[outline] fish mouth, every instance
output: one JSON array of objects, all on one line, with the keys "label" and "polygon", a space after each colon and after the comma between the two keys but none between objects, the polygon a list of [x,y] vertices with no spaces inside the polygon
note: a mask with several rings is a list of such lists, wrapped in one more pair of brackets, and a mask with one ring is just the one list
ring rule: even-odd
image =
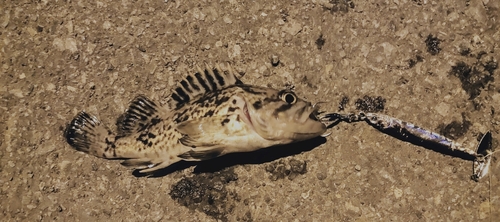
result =
[{"label": "fish mouth", "polygon": [[319,121],[318,116],[320,114],[319,109],[320,108],[318,104],[316,103],[312,105],[312,109],[313,109],[309,115],[309,119],[311,119],[315,121]]},{"label": "fish mouth", "polygon": [[309,114],[309,118],[315,121],[319,121],[318,117],[319,113],[320,112],[316,109],[314,110]]}]

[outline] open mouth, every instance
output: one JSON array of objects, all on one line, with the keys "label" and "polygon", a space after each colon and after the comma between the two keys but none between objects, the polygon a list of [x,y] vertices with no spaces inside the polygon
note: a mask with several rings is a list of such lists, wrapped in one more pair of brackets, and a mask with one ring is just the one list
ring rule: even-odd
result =
[{"label": "open mouth", "polygon": [[319,121],[318,117],[317,119],[318,111],[316,110],[312,110],[314,111],[309,114],[309,118],[316,121]]},{"label": "open mouth", "polygon": [[316,121],[319,121],[318,116],[320,114],[319,109],[320,108],[319,105],[315,104],[312,106],[313,110],[309,115],[309,118]]}]

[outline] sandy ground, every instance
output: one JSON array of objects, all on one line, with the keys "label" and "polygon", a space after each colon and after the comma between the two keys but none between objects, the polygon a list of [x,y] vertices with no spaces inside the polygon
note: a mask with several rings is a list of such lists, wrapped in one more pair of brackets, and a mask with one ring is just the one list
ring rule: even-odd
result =
[{"label": "sandy ground", "polygon": [[196,166],[188,165],[154,178],[138,177],[117,162],[99,159],[71,149],[63,137],[64,128],[81,109],[98,115],[106,125],[112,126],[133,97],[142,93],[163,104],[176,82],[200,63],[231,62],[245,83],[281,88],[291,84],[299,95],[313,102],[325,101],[324,110],[350,112],[369,107],[375,101],[375,111],[396,117],[444,134],[471,147],[476,145],[479,137],[490,129],[493,135],[493,146],[498,147],[500,94],[498,63],[500,59],[500,2],[496,0],[440,1],[412,0],[361,1],[357,0],[267,1],[163,1],[157,0],[135,1],[70,1],[13,1],[5,0],[0,3],[0,198],[0,216],[3,221],[335,221],[493,221],[500,218],[500,163],[495,154],[489,176],[478,182],[470,180],[472,162],[390,137],[364,123],[341,123],[330,129],[333,134],[324,140],[318,139],[294,145],[216,159]]}]

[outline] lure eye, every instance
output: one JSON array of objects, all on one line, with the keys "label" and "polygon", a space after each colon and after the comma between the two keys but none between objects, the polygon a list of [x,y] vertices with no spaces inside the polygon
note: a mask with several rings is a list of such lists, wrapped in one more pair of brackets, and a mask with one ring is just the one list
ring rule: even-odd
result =
[{"label": "lure eye", "polygon": [[295,104],[297,100],[297,98],[295,94],[291,92],[285,92],[281,95],[281,99],[285,102],[289,104]]}]

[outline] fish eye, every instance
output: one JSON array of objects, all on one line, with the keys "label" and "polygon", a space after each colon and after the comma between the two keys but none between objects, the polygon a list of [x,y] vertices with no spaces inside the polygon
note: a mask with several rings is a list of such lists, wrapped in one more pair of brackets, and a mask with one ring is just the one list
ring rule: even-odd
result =
[{"label": "fish eye", "polygon": [[289,104],[293,104],[296,103],[297,99],[295,94],[291,92],[283,92],[281,95],[281,99],[285,102]]}]

